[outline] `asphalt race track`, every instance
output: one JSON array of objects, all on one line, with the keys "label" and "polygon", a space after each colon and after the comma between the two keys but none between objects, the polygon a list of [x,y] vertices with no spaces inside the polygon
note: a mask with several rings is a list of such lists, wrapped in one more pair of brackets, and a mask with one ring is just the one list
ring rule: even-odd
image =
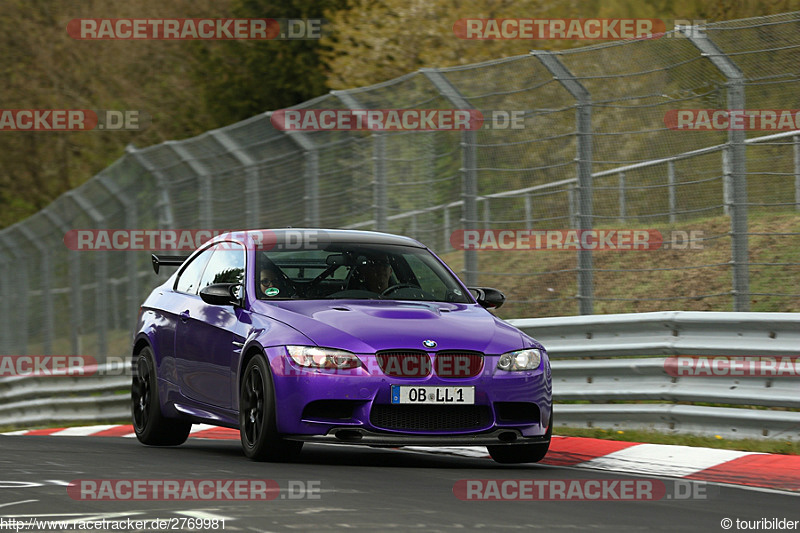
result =
[{"label": "asphalt race track", "polygon": [[[0,436],[0,531],[4,531],[2,519],[72,520],[78,532],[78,521],[163,519],[179,526],[179,518],[225,519],[225,531],[418,531],[427,533],[461,531],[658,531],[724,531],[720,524],[725,517],[735,521],[730,531],[738,531],[735,520],[789,519],[800,520],[800,500],[795,493],[702,483],[679,481],[703,497],[669,497],[647,501],[463,501],[454,495],[454,487],[459,480],[613,480],[646,479],[642,476],[545,465],[505,466],[484,458],[458,457],[392,449],[307,444],[299,460],[288,464],[254,463],[244,457],[238,441],[192,439],[178,448],[147,448],[130,438],[98,437]],[[156,501],[138,500],[92,501],[68,496],[67,483],[83,479],[163,480],[168,479],[262,479],[275,480],[281,491],[268,501]],[[662,478],[668,488],[675,481]],[[212,531],[185,527],[187,531]]]}]

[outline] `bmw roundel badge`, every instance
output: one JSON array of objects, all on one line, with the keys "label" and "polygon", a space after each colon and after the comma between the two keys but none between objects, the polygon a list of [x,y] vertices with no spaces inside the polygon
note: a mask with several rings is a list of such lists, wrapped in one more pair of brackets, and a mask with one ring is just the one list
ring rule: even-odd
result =
[{"label": "bmw roundel badge", "polygon": [[425,339],[422,344],[426,347],[429,348],[433,348],[437,346],[437,345],[436,341],[429,339]]}]

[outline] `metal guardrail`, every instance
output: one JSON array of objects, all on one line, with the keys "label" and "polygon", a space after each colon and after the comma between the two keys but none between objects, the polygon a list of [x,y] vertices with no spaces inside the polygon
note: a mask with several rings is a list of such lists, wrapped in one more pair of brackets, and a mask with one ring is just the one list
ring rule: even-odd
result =
[{"label": "metal guardrail", "polygon": [[[741,356],[800,356],[800,314],[784,313],[674,312],[604,315],[508,320],[514,325],[540,341],[548,350],[552,364],[556,427],[593,427],[613,429],[651,429],[656,431],[721,436],[728,438],[800,439],[800,412],[790,410],[800,408],[800,377],[674,376],[667,371],[664,358],[641,358],[654,355]],[[688,403],[742,406],[738,407],[715,407]]]},{"label": "metal guardrail", "polygon": [[119,393],[130,389],[131,378],[117,363],[98,366],[96,374],[87,376],[65,375],[54,375],[25,377],[17,376],[0,378],[0,426],[32,427],[45,425],[122,420],[130,417],[130,395]]},{"label": "metal guardrail", "polygon": [[580,316],[508,320],[511,324],[542,342],[551,357],[602,357],[671,355],[800,355],[800,314],[790,313],[692,312],[669,311],[645,313]]},{"label": "metal guardrail", "polygon": [[[800,439],[800,377],[675,377],[667,371],[664,358],[641,356],[667,355],[800,356],[800,314],[780,313],[745,313],[677,312],[583,316],[508,320],[543,343],[552,359],[556,427],[593,427],[613,429],[650,429],[663,432],[722,436],[728,438]],[[0,425],[26,426],[125,419],[130,417],[129,395],[117,393],[130,387],[130,376],[121,374],[119,365],[103,365],[94,376],[9,377],[0,379]]]}]

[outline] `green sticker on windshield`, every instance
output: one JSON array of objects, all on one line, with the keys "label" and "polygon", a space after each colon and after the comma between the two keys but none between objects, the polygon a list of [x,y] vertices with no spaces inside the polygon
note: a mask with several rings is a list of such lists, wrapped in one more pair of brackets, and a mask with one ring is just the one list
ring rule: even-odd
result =
[{"label": "green sticker on windshield", "polygon": [[268,288],[265,292],[265,295],[270,297],[275,296],[279,294],[279,289],[274,287],[270,287],[272,288]]}]

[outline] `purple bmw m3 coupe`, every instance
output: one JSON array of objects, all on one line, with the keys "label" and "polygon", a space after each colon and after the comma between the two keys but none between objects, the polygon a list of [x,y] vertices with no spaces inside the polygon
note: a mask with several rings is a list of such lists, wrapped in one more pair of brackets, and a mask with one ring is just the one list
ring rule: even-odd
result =
[{"label": "purple bmw m3 coupe", "polygon": [[256,460],[286,460],[298,454],[306,441],[381,446],[430,445],[486,445],[492,458],[501,463],[537,462],[548,450],[552,428],[552,397],[550,364],[544,348],[538,342],[491,314],[486,308],[500,307],[506,297],[491,288],[467,288],[429,248],[410,238],[376,232],[305,229],[229,232],[212,239],[188,257],[152,256],[155,271],[164,266],[178,267],[168,280],[153,291],[141,307],[133,345],[132,417],[137,438],[147,445],[179,445],[186,440],[193,422],[239,429],[245,455]]}]

